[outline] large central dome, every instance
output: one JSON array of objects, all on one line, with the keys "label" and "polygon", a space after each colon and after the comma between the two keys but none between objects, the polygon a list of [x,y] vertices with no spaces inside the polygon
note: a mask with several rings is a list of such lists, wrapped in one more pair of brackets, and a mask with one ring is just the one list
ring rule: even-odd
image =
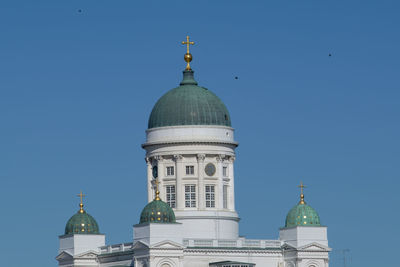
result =
[{"label": "large central dome", "polygon": [[208,125],[231,126],[231,122],[229,112],[224,104],[214,93],[203,87],[198,86],[194,78],[192,70],[185,70],[183,73],[183,79],[180,86],[169,91],[159,99],[153,108],[149,119],[148,126],[149,129],[158,127],[192,125]]}]

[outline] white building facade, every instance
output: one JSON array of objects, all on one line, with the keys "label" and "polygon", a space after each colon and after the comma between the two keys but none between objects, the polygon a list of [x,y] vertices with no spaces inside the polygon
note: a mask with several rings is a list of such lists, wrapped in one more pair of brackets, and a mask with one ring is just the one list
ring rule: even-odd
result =
[{"label": "white building facade", "polygon": [[219,98],[209,90],[198,85],[194,78],[194,73],[190,68],[191,54],[184,55],[189,65],[183,73],[183,79],[179,86],[167,92],[155,105],[150,116],[145,142],[142,146],[146,153],[148,196],[148,204],[141,214],[140,223],[134,226],[134,235],[131,243],[105,245],[105,235],[100,234],[97,222],[83,208],[82,202],[79,211],[68,221],[64,235],[60,236],[60,245],[59,254],[56,258],[60,266],[69,267],[97,266],[101,267],[122,266],[149,267],[205,267],[209,266],[228,267],[329,267],[327,227],[320,225],[318,213],[305,203],[303,193],[298,204],[289,211],[284,228],[280,229],[279,240],[256,240],[239,237],[239,218],[235,208],[234,167],[236,142],[228,110]]}]

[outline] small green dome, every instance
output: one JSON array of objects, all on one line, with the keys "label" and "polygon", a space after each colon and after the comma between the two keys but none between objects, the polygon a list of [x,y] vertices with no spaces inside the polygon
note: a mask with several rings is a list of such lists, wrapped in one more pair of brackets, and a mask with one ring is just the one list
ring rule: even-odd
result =
[{"label": "small green dome", "polygon": [[298,204],[292,208],[289,212],[286,217],[285,227],[304,226],[320,226],[320,219],[318,214],[315,209],[308,205],[303,201]]},{"label": "small green dome", "polygon": [[171,207],[166,203],[162,201],[157,196],[156,199],[146,205],[141,214],[140,219],[140,224],[145,223],[151,222],[152,223],[174,223],[176,222],[175,215]]},{"label": "small green dome", "polygon": [[169,91],[159,99],[153,108],[148,123],[148,129],[159,127],[189,125],[210,125],[231,126],[231,121],[229,113],[225,105],[214,93],[203,87],[198,86],[196,81],[194,79],[194,72],[191,70],[185,70],[183,73],[183,80],[180,84],[180,86]]},{"label": "small green dome", "polygon": [[95,219],[85,211],[81,208],[78,212],[69,219],[66,225],[65,230],[65,234],[99,234],[99,228],[97,223]]}]

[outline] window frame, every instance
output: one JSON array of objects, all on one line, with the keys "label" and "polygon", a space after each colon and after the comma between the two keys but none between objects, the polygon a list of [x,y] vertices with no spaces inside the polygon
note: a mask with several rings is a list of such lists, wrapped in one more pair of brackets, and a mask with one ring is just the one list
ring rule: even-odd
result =
[{"label": "window frame", "polygon": [[[167,177],[171,177],[175,176],[175,166],[166,166],[166,175]],[[170,171],[171,170],[173,171]]]},{"label": "window frame", "polygon": [[194,167],[196,166],[192,165],[187,165],[185,166],[186,174],[186,175],[190,175],[191,176],[195,175],[195,169]]},{"label": "window frame", "polygon": [[216,206],[216,192],[215,187],[217,187],[213,184],[207,184],[209,185],[205,185],[205,204],[206,208],[215,208]]},{"label": "window frame", "polygon": [[196,190],[196,185],[194,184],[185,184],[185,208],[195,208],[197,207]]},{"label": "window frame", "polygon": [[224,186],[223,184],[223,209],[228,209],[228,198],[229,186],[225,184]]},{"label": "window frame", "polygon": [[223,177],[229,177],[228,168],[228,166],[223,166],[222,169]]},{"label": "window frame", "polygon": [[165,188],[165,197],[166,195],[165,199],[167,204],[172,208],[176,208],[176,186],[174,185],[166,185]]}]

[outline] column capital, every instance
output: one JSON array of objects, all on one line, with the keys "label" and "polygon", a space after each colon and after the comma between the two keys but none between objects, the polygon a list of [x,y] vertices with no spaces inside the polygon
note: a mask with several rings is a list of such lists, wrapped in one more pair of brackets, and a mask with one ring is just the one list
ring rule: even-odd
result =
[{"label": "column capital", "polygon": [[152,162],[152,158],[150,157],[145,157],[145,161],[147,165],[150,165]]},{"label": "column capital", "polygon": [[155,157],[154,155],[154,159],[158,161],[162,161],[163,159],[164,158],[160,155],[156,155]]},{"label": "column capital", "polygon": [[204,154],[197,154],[197,157],[198,161],[203,162],[205,159],[206,155]]},{"label": "column capital", "polygon": [[219,155],[218,154],[216,158],[217,162],[222,162],[226,157],[226,155],[220,154]]},{"label": "column capital", "polygon": [[236,160],[236,157],[235,156],[231,156],[227,159],[232,163]]},{"label": "column capital", "polygon": [[183,158],[184,157],[180,154],[177,154],[173,155],[174,160],[177,162],[182,160]]}]

